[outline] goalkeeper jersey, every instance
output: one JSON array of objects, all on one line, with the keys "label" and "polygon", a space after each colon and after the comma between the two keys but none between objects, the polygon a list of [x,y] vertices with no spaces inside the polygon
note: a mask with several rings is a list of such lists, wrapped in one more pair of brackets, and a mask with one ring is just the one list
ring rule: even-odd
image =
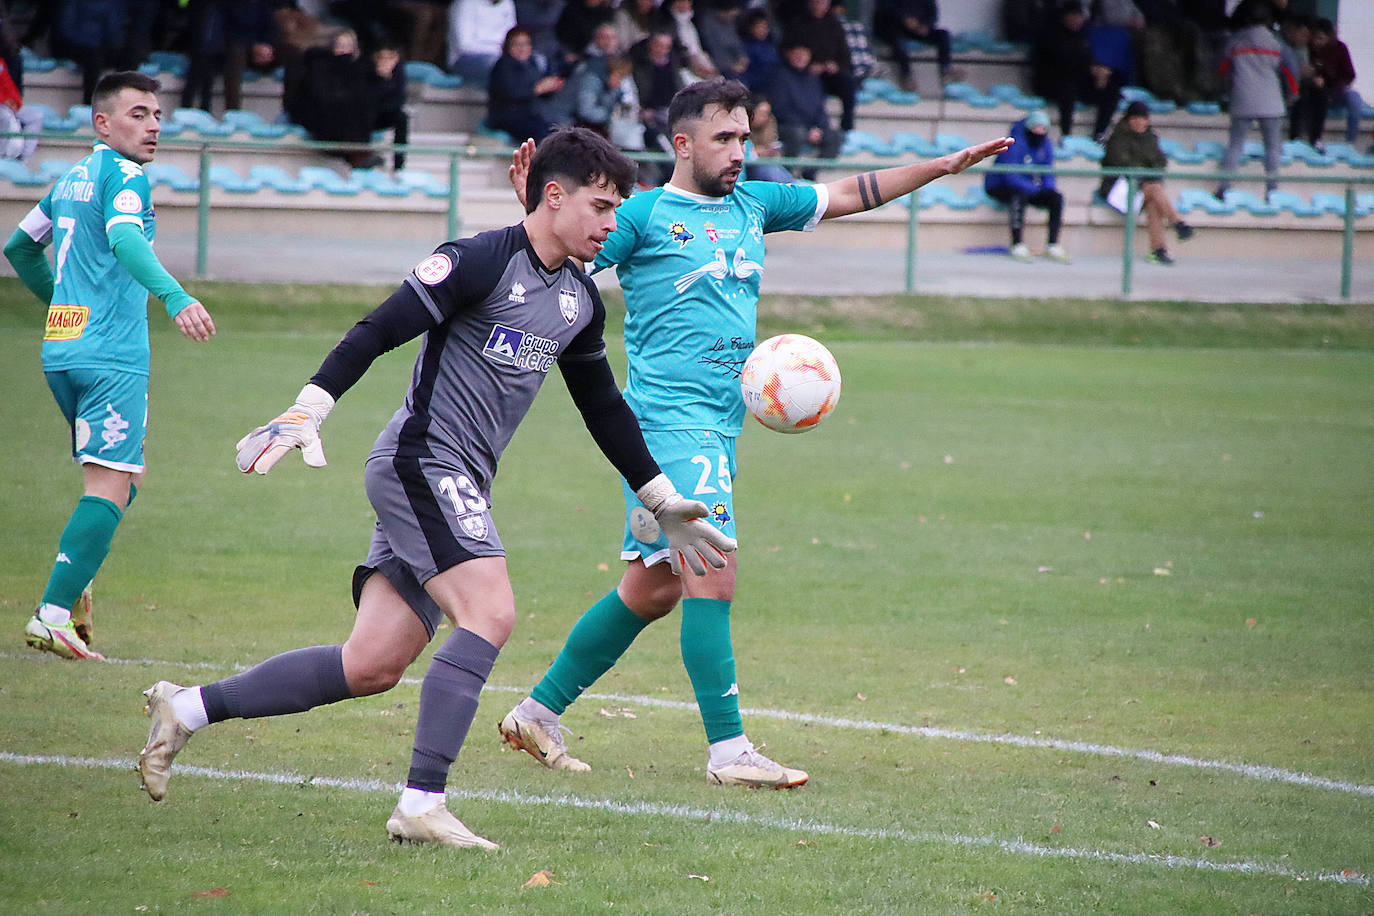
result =
[{"label": "goalkeeper jersey", "polygon": [[33,240],[46,244],[50,239],[54,250],[54,290],[42,346],[42,362],[45,371],[112,368],[145,375],[149,373],[148,291],[119,263],[110,248],[107,230],[123,222],[137,226],[151,243],[155,235],[155,215],[148,181],[141,166],[117,153],[106,144],[97,142],[92,152],[66,172],[19,225]]},{"label": "goalkeeper jersey", "polygon": [[629,360],[625,397],[645,430],[709,429],[731,437],[739,436],[745,410],[739,387],[740,368],[754,346],[758,297],[765,251],[764,234],[782,230],[811,230],[819,223],[829,203],[824,185],[790,185],[764,181],[743,181],[728,195],[719,199],[691,193],[670,184],[634,195],[617,209],[617,228],[593,263],[593,272],[615,264],[626,302],[625,345]]}]

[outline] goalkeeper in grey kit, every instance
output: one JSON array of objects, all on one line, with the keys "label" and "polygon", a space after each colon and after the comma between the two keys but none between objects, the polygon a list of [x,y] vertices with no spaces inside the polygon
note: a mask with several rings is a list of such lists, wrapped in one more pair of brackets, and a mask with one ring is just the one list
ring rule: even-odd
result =
[{"label": "goalkeeper in grey kit", "polygon": [[238,468],[265,474],[288,452],[299,447],[310,466],[326,463],[318,431],[341,395],[357,382],[378,356],[416,337],[424,338],[404,402],[379,436],[366,463],[363,482],[378,519],[366,559],[353,576],[357,619],[346,643],[288,651],[232,677],[196,688],[160,681],[146,692],[152,727],[138,764],[148,795],[159,801],[166,792],[172,761],[195,730],[224,719],[276,716],[384,691],[395,685],[448,617],[455,629],[435,654],[423,681],[408,783],[386,826],[392,839],[494,849],[497,845],[471,831],[444,806],[446,779],[475,715],[479,693],[516,618],[502,543],[490,513],[490,487],[500,456],[553,364],[558,366],[589,431],[614,468],[633,485],[671,543],[674,571],[721,568],[736,543],[707,520],[707,506],[682,497],[659,469],[614,381],[603,343],[605,312],[596,288],[571,258],[590,262],[615,226],[615,208],[632,188],[635,166],[606,141],[587,129],[558,131],[541,144],[529,169],[527,217],[519,224],[439,246],[384,303],[355,325],[322,363],[289,410],[239,441]]}]

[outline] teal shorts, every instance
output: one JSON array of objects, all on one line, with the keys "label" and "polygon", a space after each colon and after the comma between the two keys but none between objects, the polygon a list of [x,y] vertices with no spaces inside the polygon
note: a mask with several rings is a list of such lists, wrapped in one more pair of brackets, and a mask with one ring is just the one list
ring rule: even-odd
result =
[{"label": "teal shorts", "polygon": [[[732,491],[736,470],[736,440],[708,430],[647,431],[643,433],[650,452],[682,496],[705,503],[709,511],[708,519],[726,535],[735,539],[736,533]],[[644,530],[634,522],[635,510],[645,511],[629,485],[621,479],[626,503],[626,526],[621,555],[622,560],[642,559],[647,567],[668,559],[668,541],[654,528],[654,541],[640,541],[636,535]]]},{"label": "teal shorts", "polygon": [[141,474],[144,470],[144,443],[148,414],[148,377],[141,374],[108,370],[74,369],[44,372],[49,387],[71,429],[73,460],[80,464],[92,463],[122,471]]}]

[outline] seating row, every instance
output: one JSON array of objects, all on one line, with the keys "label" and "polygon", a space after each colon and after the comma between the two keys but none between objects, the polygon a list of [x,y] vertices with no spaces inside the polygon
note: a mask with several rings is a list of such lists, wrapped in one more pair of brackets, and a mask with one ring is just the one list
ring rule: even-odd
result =
[{"label": "seating row", "polygon": [[[1195,188],[1181,189],[1175,204],[1181,215],[1199,210],[1211,215],[1226,215],[1244,212],[1256,216],[1275,216],[1286,212],[1298,217],[1317,217],[1326,214],[1345,216],[1344,195],[1327,192],[1314,192],[1309,200],[1295,193],[1278,191],[1272,192],[1266,199],[1250,191],[1235,189],[1228,190],[1223,200],[1215,197],[1211,192]],[[943,184],[931,184],[918,191],[918,209],[925,209],[938,205],[958,212],[982,208],[1005,209],[1004,205],[987,195],[981,185],[973,185],[962,191]],[[1354,215],[1358,218],[1374,212],[1374,193],[1360,193],[1355,196]],[[1094,193],[1092,204],[1106,208],[1106,203]]]}]

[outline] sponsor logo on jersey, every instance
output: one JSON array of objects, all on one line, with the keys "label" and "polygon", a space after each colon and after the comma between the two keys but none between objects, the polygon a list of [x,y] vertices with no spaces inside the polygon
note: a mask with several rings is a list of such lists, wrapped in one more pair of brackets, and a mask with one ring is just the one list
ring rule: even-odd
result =
[{"label": "sponsor logo on jersey", "polygon": [[567,324],[571,326],[576,321],[579,311],[578,297],[574,291],[559,289],[559,301],[560,313]]},{"label": "sponsor logo on jersey", "polygon": [[517,281],[512,286],[507,299],[512,302],[525,303],[525,297],[526,289],[521,283]]},{"label": "sponsor logo on jersey", "polygon": [[111,404],[107,403],[107,409],[108,415],[103,424],[104,430],[101,435],[104,444],[99,451],[104,451],[117,445],[127,439],[125,432],[130,426],[129,422],[125,420]]},{"label": "sponsor logo on jersey", "polygon": [[140,213],[143,208],[143,203],[139,194],[131,189],[123,189],[113,198],[113,206],[116,211],[126,214]]},{"label": "sponsor logo on jersey", "polygon": [[421,262],[415,269],[415,275],[424,285],[433,286],[443,281],[452,271],[453,263],[450,257],[443,253],[436,253]]},{"label": "sponsor logo on jersey", "polygon": [[88,323],[90,309],[86,306],[53,304],[50,308],[47,317],[44,341],[57,341],[74,340],[81,337]]},{"label": "sponsor logo on jersey", "polygon": [[679,221],[674,221],[669,228],[670,238],[675,241],[678,241],[680,248],[684,246],[696,237],[686,228],[685,224]]},{"label": "sponsor logo on jersey", "polygon": [[552,366],[558,354],[558,341],[506,326],[495,324],[483,349],[483,355],[494,362],[540,372],[547,372]]},{"label": "sponsor logo on jersey", "polygon": [[458,519],[459,525],[465,535],[475,540],[485,540],[489,532],[489,528],[485,514],[481,513],[463,515]]},{"label": "sponsor logo on jersey", "polygon": [[711,519],[717,523],[722,525],[730,521],[731,517],[726,506],[723,502],[718,502],[711,506]]}]

